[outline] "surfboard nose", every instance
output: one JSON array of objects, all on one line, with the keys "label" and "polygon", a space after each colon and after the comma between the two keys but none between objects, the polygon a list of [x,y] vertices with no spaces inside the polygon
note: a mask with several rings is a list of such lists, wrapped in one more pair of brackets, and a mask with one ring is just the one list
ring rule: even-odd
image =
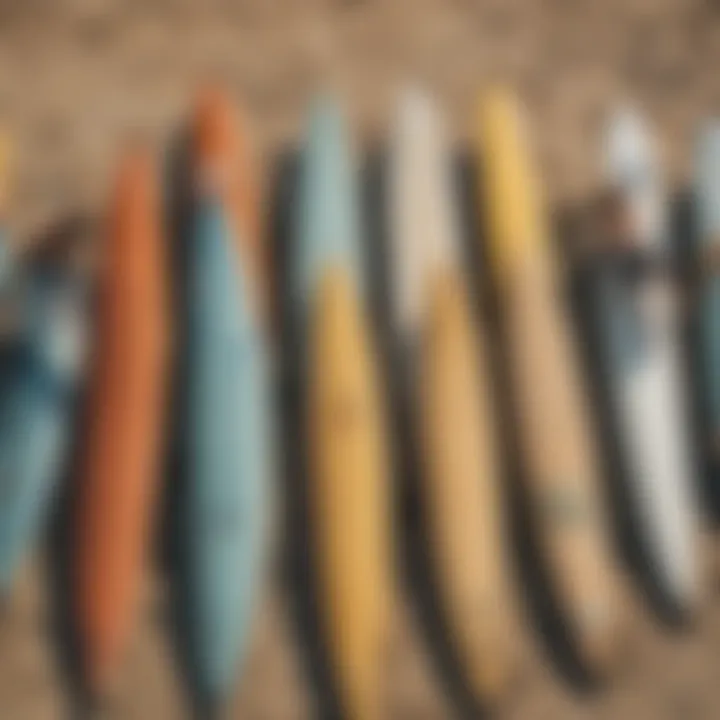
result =
[{"label": "surfboard nose", "polygon": [[258,176],[248,123],[244,115],[221,86],[209,85],[199,93],[190,123],[190,151],[192,159],[192,183],[196,192],[203,196],[211,196],[222,205],[233,241],[247,275],[251,277],[258,309],[264,317],[272,304],[269,295],[269,287],[271,283],[270,256],[263,241],[260,194],[258,190]]},{"label": "surfboard nose", "polygon": [[403,89],[398,102],[398,125],[402,126],[408,134],[417,136],[421,135],[426,137],[432,134],[434,127],[437,122],[437,110],[434,106],[430,97],[423,89],[416,85],[410,84]]},{"label": "surfboard nose", "polygon": [[325,94],[316,100],[310,111],[307,125],[306,140],[301,161],[295,258],[297,300],[301,306],[309,299],[326,268],[331,265],[343,267],[356,277],[362,274],[362,261],[360,255],[360,217],[353,165],[353,156],[343,114],[337,101]]},{"label": "surfboard nose", "polygon": [[476,118],[481,170],[486,197],[484,204],[487,214],[489,259],[501,284],[508,279],[531,258],[534,263],[545,257],[549,239],[540,179],[534,162],[523,106],[507,86],[498,85],[488,89],[478,99]]},{"label": "surfboard nose", "polygon": [[[110,242],[126,244],[142,243],[153,216],[152,209],[157,206],[158,196],[154,180],[154,165],[150,153],[143,147],[134,147],[129,149],[120,162],[115,183],[110,214]],[[131,255],[121,251],[120,255]]]},{"label": "surfboard nose", "polygon": [[206,178],[212,178],[222,186],[231,181],[231,173],[236,170],[237,161],[241,152],[241,144],[240,135],[237,131],[239,120],[238,115],[229,97],[218,86],[208,86],[202,90],[198,98],[192,122],[193,144],[197,168]]},{"label": "surfboard nose", "polygon": [[153,180],[153,162],[150,154],[144,147],[135,146],[130,148],[120,161],[116,182],[116,191],[114,196],[116,205],[136,207],[140,200],[152,194]]},{"label": "surfboard nose", "polygon": [[605,144],[606,169],[609,175],[617,173],[630,164],[637,164],[645,161],[649,151],[648,139],[643,121],[636,110],[628,105],[622,105],[615,108],[610,114],[608,120]]},{"label": "surfboard nose", "polygon": [[622,206],[620,210],[626,218],[628,241],[640,247],[662,249],[667,236],[661,186],[658,179],[657,150],[649,129],[640,113],[630,105],[620,105],[610,113],[607,124],[603,152],[603,167],[605,180],[610,191],[617,196]]}]

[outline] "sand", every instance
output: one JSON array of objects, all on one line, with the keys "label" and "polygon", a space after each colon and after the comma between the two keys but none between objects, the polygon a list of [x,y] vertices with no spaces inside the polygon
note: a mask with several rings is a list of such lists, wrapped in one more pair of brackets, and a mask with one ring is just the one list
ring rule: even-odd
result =
[{"label": "sand", "polygon": [[[95,217],[101,210],[116,159],[129,135],[146,134],[160,151],[204,77],[221,77],[250,115],[266,169],[286,144],[297,139],[307,102],[315,91],[329,86],[345,98],[361,143],[373,142],[387,129],[397,88],[408,79],[421,81],[443,102],[459,140],[467,137],[476,90],[497,79],[514,83],[527,105],[549,199],[556,203],[584,199],[598,185],[596,130],[609,105],[632,95],[652,119],[660,138],[671,184],[678,185],[686,178],[693,133],[702,116],[720,111],[720,5],[710,0],[409,0],[174,2],[1,0],[0,5],[0,119],[14,139],[14,185],[8,221],[19,243],[31,242],[46,224],[76,207]],[[691,633],[666,633],[654,622],[630,583],[634,617],[617,675],[605,691],[589,698],[572,691],[549,663],[542,641],[525,612],[521,621],[524,644],[522,679],[500,716],[510,720],[631,719],[694,719],[720,717],[720,604],[710,575],[707,596]],[[67,698],[48,626],[48,604],[41,561],[29,562],[0,622],[0,719],[46,720],[67,716]],[[314,696],[287,595],[274,575],[267,593],[231,717],[261,720],[298,720],[313,716]],[[151,581],[148,602],[143,604],[111,718],[183,718],[185,709],[166,637],[161,588]],[[428,720],[453,716],[406,593],[402,593],[388,669],[393,719]]]}]

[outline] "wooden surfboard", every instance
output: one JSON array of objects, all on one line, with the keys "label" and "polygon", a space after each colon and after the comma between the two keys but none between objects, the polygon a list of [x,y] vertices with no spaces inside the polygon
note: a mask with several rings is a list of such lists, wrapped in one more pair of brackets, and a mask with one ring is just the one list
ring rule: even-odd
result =
[{"label": "wooden surfboard", "polygon": [[153,164],[144,151],[134,151],[124,159],[113,195],[103,267],[99,282],[100,295],[87,410],[87,426],[82,448],[75,533],[75,616],[87,684],[95,694],[108,692],[130,631],[143,575],[160,472],[168,335],[164,251],[160,222],[160,199]]},{"label": "wooden surfboard", "polygon": [[317,570],[321,622],[344,716],[352,720],[366,720],[383,716],[381,701],[390,596],[390,556],[391,552],[390,479],[376,353],[364,302],[360,219],[352,160],[340,112],[330,100],[319,102],[311,116],[300,168],[295,244],[292,250],[292,281],[297,320],[303,329],[303,402],[307,442],[309,496],[312,543]]},{"label": "wooden surfboard", "polygon": [[663,594],[677,608],[687,610],[693,603],[697,589],[696,577],[694,484],[696,479],[689,444],[688,421],[679,352],[680,336],[677,298],[669,272],[671,248],[659,171],[650,136],[639,117],[631,110],[618,110],[610,119],[604,145],[605,176],[608,188],[615,201],[616,227],[608,229],[604,251],[620,261],[637,259],[635,272],[607,262],[594,287],[601,340],[619,445],[627,471],[628,489],[636,510],[639,534]]},{"label": "wooden surfboard", "polygon": [[181,498],[178,545],[184,583],[177,589],[182,595],[193,693],[210,714],[220,711],[230,696],[238,672],[246,654],[259,599],[264,562],[271,486],[272,402],[269,352],[263,315],[265,290],[257,231],[257,205],[250,167],[248,140],[229,98],[213,88],[202,94],[190,126],[190,170],[193,189],[191,225],[174,241],[185,281],[180,359],[183,369],[180,410]]},{"label": "wooden surfboard", "polygon": [[590,671],[606,670],[615,653],[620,625],[618,594],[604,511],[599,492],[599,470],[567,317],[562,307],[547,224],[542,211],[539,182],[532,167],[520,110],[512,94],[500,89],[489,93],[479,104],[477,145],[483,219],[486,223],[489,261],[499,294],[501,319],[508,350],[509,368],[529,503],[537,521],[539,546],[579,660]]},{"label": "wooden surfboard", "polygon": [[509,574],[500,470],[490,401],[486,359],[477,332],[462,266],[458,211],[453,196],[452,157],[441,118],[431,99],[417,91],[408,91],[401,100],[391,150],[389,197],[392,317],[403,368],[397,376],[407,378],[421,459],[420,467],[434,570],[448,628],[469,683],[478,697],[491,704],[499,700],[514,670]]}]

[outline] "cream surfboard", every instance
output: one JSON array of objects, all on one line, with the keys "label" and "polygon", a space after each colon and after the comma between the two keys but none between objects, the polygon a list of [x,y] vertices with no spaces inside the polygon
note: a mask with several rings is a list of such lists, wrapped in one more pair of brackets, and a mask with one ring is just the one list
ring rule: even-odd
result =
[{"label": "cream surfboard", "polygon": [[303,336],[303,399],[307,444],[310,522],[317,575],[320,619],[343,714],[350,720],[370,720],[383,716],[383,691],[389,615],[391,534],[390,519],[390,479],[376,356],[365,308],[359,199],[350,152],[340,112],[330,100],[319,101],[310,119],[308,135],[301,162],[296,233],[293,246],[292,279],[297,320]]},{"label": "cream surfboard", "polygon": [[486,363],[476,327],[460,256],[459,218],[452,187],[452,156],[440,114],[430,98],[413,88],[402,96],[394,129],[389,172],[389,211],[392,318],[402,366],[397,376],[407,380],[420,462],[421,484],[431,544],[431,562],[447,626],[467,680],[478,699],[492,703],[500,698],[514,669],[507,558],[500,477]]},{"label": "cream surfboard", "polygon": [[477,162],[482,171],[480,204],[487,229],[487,254],[499,296],[501,321],[507,345],[510,379],[528,500],[536,522],[540,554],[565,621],[571,643],[580,662],[592,672],[605,672],[614,656],[619,627],[619,598],[600,490],[597,454],[571,336],[569,320],[563,310],[546,219],[543,215],[538,179],[532,166],[519,107],[511,93],[498,88],[484,96],[477,111]]},{"label": "cream surfboard", "polygon": [[605,240],[620,246],[607,248],[610,252],[639,260],[640,274],[604,271],[599,278],[596,296],[602,352],[607,366],[611,405],[640,539],[663,596],[679,609],[690,609],[697,591],[696,562],[693,538],[696,525],[694,495],[695,474],[689,446],[688,422],[679,353],[679,335],[677,298],[666,270],[670,261],[669,232],[658,164],[651,138],[640,117],[630,109],[620,109],[612,115],[606,132],[603,156],[606,183],[617,205],[619,226]]}]

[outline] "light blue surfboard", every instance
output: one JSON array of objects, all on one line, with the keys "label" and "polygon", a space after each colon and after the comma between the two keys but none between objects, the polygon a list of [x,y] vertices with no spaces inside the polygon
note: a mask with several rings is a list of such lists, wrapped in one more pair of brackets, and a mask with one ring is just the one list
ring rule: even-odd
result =
[{"label": "light blue surfboard", "polygon": [[198,200],[184,250],[186,291],[184,360],[184,409],[182,447],[183,497],[180,528],[181,563],[185,568],[187,636],[196,694],[211,707],[221,706],[231,692],[247,648],[257,606],[265,548],[266,523],[271,480],[271,401],[268,350],[250,301],[249,285],[224,208],[217,197],[205,196]]}]

